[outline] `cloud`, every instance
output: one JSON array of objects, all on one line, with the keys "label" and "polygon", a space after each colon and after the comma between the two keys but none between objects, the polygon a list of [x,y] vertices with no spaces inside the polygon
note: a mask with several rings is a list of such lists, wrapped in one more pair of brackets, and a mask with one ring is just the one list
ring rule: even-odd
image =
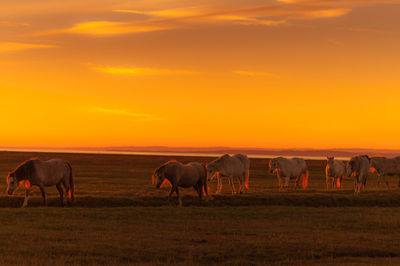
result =
[{"label": "cloud", "polygon": [[323,5],[319,4],[311,5],[312,1],[305,1],[306,5],[301,3],[294,6],[286,3],[292,3],[292,1],[285,0],[285,3],[271,4],[255,6],[231,7],[194,7],[171,9],[152,11],[126,10],[114,10],[114,12],[130,13],[144,15],[154,19],[173,20],[183,22],[201,23],[218,22],[252,22],[246,24],[272,26],[285,23],[289,19],[305,19],[337,17],[345,15],[351,11],[351,7],[337,7],[334,5]]},{"label": "cloud", "polygon": [[377,29],[367,28],[350,28],[349,31],[360,32],[374,33],[379,34],[385,34],[396,35],[400,34],[400,32],[398,31],[393,31]]},{"label": "cloud", "polygon": [[197,74],[197,72],[190,71],[188,70],[173,70],[169,69],[149,68],[132,68],[110,67],[94,67],[95,70],[98,71],[110,74],[130,75],[139,76],[158,76],[179,75],[188,75]]},{"label": "cloud", "polygon": [[264,72],[258,72],[248,71],[237,70],[233,71],[234,74],[243,76],[254,77],[260,77],[275,78],[279,78],[281,77],[277,75],[272,73]]},{"label": "cloud", "polygon": [[98,35],[108,36],[113,35],[149,32],[178,29],[187,27],[192,25],[207,24],[240,24],[240,25],[273,27],[283,25],[295,25],[297,21],[340,17],[349,14],[354,7],[393,3],[400,3],[400,0],[308,0],[275,0],[265,4],[259,5],[245,4],[241,6],[225,4],[218,5],[196,6],[173,8],[161,8],[157,10],[148,9],[156,5],[148,6],[146,10],[141,10],[137,8],[129,9],[129,5],[121,5],[113,10],[114,13],[122,13],[131,14],[131,16],[125,16],[118,21],[89,21],[76,24],[68,28],[55,30],[47,33],[60,33]]},{"label": "cloud", "polygon": [[136,121],[146,121],[163,120],[163,118],[155,115],[154,114],[140,113],[133,112],[121,109],[114,109],[99,107],[94,107],[89,110],[96,113],[110,114],[111,115],[124,116],[129,117],[136,118]]},{"label": "cloud", "polygon": [[0,42],[0,53],[10,52],[17,51],[32,49],[43,48],[51,48],[55,47],[54,45],[34,44],[27,43],[7,42]]},{"label": "cloud", "polygon": [[25,27],[29,27],[30,25],[29,23],[21,22],[4,21],[0,21],[0,27],[21,27],[19,26]]},{"label": "cloud", "polygon": [[146,22],[147,23],[139,22],[123,22],[101,21],[90,21],[92,22],[79,23],[70,28],[58,30],[51,31],[47,32],[51,34],[66,33],[77,34],[100,35],[113,35],[133,33],[137,33],[157,31],[170,29],[172,27],[165,24]]},{"label": "cloud", "polygon": [[306,12],[306,15],[310,17],[311,18],[326,18],[339,17],[348,14],[351,10],[351,8],[338,8],[334,9],[323,9],[314,11]]}]

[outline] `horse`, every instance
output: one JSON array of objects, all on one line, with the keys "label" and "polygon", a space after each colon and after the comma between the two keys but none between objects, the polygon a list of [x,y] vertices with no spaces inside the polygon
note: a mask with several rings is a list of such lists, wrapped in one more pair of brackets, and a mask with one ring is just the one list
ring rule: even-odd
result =
[{"label": "horse", "polygon": [[378,176],[377,185],[378,188],[382,179],[386,183],[388,190],[389,188],[389,183],[386,179],[385,176],[391,176],[398,175],[400,178],[400,157],[393,158],[379,157],[372,157],[370,161],[371,165],[370,164],[370,169],[371,173],[376,172]]},{"label": "horse", "polygon": [[342,186],[342,180],[343,178],[346,174],[346,167],[344,162],[342,161],[335,160],[334,157],[327,157],[326,176],[326,188],[328,191],[330,183],[333,189],[334,188],[336,183],[337,188],[341,188]]},{"label": "horse", "polygon": [[182,206],[182,202],[180,196],[178,187],[186,188],[193,187],[198,193],[199,199],[201,204],[203,196],[203,190],[208,198],[207,183],[207,173],[205,165],[197,162],[191,162],[187,164],[183,164],[177,161],[169,161],[157,168],[154,172],[152,178],[152,183],[156,185],[156,188],[160,188],[166,179],[170,182],[172,187],[168,196],[168,202],[175,191],[177,196],[179,206]]},{"label": "horse", "polygon": [[[303,189],[306,189],[308,185],[309,172],[307,168],[307,165],[305,160],[301,158],[295,158],[289,159],[281,157],[278,157],[270,160],[269,165],[270,173],[272,174],[276,173],[279,185],[279,192],[284,188],[288,188],[289,179],[295,179],[295,188],[299,187],[300,180],[301,178]],[[285,178],[285,183],[283,186],[283,181]]]},{"label": "horse", "polygon": [[354,178],[354,192],[357,196],[360,192],[365,191],[366,179],[367,181],[368,174],[370,170],[370,158],[366,155],[360,155],[362,156],[358,156],[352,157],[348,163],[346,171],[346,174],[349,178],[352,174]]},{"label": "horse", "polygon": [[243,193],[245,189],[248,190],[249,174],[250,162],[247,156],[242,154],[237,154],[232,156],[225,154],[211,162],[207,164],[207,172],[208,180],[211,181],[217,176],[218,182],[216,194],[221,193],[222,187],[222,177],[227,177],[229,181],[231,189],[232,194],[236,193],[233,180],[235,177],[238,178],[239,184],[239,193]]},{"label": "horse", "polygon": [[70,199],[71,204],[74,200],[74,183],[71,164],[61,159],[52,159],[47,161],[43,161],[38,159],[30,159],[21,164],[13,171],[8,174],[7,179],[8,189],[7,187],[8,195],[12,195],[20,183],[25,183],[25,198],[22,207],[27,207],[29,197],[29,193],[32,186],[39,186],[44,201],[44,205],[47,206],[45,187],[54,186],[59,190],[61,206],[64,206],[64,193],[61,184],[63,185]]}]

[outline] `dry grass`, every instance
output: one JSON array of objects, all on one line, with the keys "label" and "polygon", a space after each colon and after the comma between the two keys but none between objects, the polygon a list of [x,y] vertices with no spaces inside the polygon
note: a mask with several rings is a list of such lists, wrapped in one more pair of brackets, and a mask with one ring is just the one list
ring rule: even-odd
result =
[{"label": "dry grass", "polygon": [[[251,193],[231,197],[228,186],[224,184],[224,195],[217,196],[200,206],[193,190],[183,190],[185,207],[179,209],[174,201],[169,205],[166,200],[167,187],[157,191],[151,184],[151,174],[155,167],[172,158],[159,156],[139,156],[6,153],[0,153],[0,173],[4,178],[0,185],[0,191],[5,191],[5,174],[22,161],[31,157],[50,158],[55,157],[67,159],[73,166],[76,178],[77,201],[73,207],[59,208],[56,188],[48,188],[51,207],[43,208],[38,189],[30,202],[30,208],[18,209],[24,199],[22,188],[14,197],[0,196],[0,211],[0,264],[62,265],[69,264],[113,265],[118,264],[147,264],[151,265],[168,264],[274,264],[278,265],[295,264],[400,264],[400,193],[397,187],[398,178],[391,178],[392,190],[375,189],[375,177],[371,176],[368,181],[366,193],[358,197],[353,196],[351,180],[346,180],[344,189],[326,192],[323,173],[324,161],[310,161],[310,188],[306,191],[291,190],[281,193],[277,192],[276,178],[266,174],[266,160],[252,160],[250,186]],[[181,157],[176,159],[186,162],[212,160],[209,158],[197,158]],[[211,191],[215,191],[215,184],[211,184]]]}]

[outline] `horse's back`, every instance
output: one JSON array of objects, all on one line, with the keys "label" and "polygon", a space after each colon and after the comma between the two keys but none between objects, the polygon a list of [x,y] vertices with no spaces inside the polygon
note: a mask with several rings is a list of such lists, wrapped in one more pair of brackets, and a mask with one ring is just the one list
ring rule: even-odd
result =
[{"label": "horse's back", "polygon": [[346,167],[343,161],[335,160],[333,164],[334,165],[333,172],[335,177],[338,177],[344,175],[346,170]]},{"label": "horse's back", "polygon": [[52,159],[47,161],[37,160],[33,160],[34,170],[32,180],[35,183],[40,183],[44,185],[54,185],[58,183],[63,179],[67,182],[71,174],[71,170],[68,163],[61,159]]},{"label": "horse's back", "polygon": [[195,185],[200,182],[206,182],[207,173],[204,165],[200,163],[196,162],[192,162],[181,166],[179,178],[179,185],[183,187],[190,187]]},{"label": "horse's back", "polygon": [[289,159],[281,157],[280,157],[281,171],[287,176],[289,176],[293,178],[297,177],[304,173],[307,169],[307,166],[305,160],[301,158],[295,158]]},{"label": "horse's back", "polygon": [[250,161],[247,155],[241,154],[236,154],[232,157],[235,158],[237,158],[242,164],[245,172],[246,171],[250,168]]}]

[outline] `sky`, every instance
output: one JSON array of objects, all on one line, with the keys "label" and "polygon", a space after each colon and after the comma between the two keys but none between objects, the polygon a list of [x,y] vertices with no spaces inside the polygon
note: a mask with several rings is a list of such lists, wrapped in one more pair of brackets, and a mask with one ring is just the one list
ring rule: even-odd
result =
[{"label": "sky", "polygon": [[400,149],[400,20],[400,0],[229,0],[212,1],[208,0],[68,0],[1,0],[0,24],[0,147],[96,147],[119,146],[177,146],[204,147],[219,146],[273,148],[376,148]]}]

